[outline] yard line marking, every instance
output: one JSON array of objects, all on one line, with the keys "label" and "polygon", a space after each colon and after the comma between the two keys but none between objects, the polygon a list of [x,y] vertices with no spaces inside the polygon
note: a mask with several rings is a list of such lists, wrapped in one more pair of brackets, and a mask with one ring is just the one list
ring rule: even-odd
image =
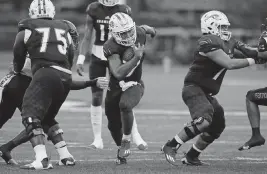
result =
[{"label": "yard line marking", "polygon": [[[233,162],[244,161],[248,161],[245,163],[259,163],[256,161],[263,163],[267,162],[267,158],[248,158],[240,157],[236,157],[234,158],[202,158],[203,161],[229,161]],[[88,159],[82,160],[84,159],[76,160],[76,162],[92,162],[96,163],[97,162],[115,162],[116,159],[115,158],[109,159],[111,158],[105,158],[107,159],[101,158],[103,159]],[[130,158],[129,161],[137,162],[146,161],[165,161],[165,158]],[[32,162],[32,160],[27,160],[27,159],[25,160],[15,160],[20,163]],[[58,160],[49,160],[52,162],[58,162]],[[0,163],[6,163],[2,160],[0,160]]]},{"label": "yard line marking", "polygon": [[[170,115],[175,116],[173,115],[181,116],[188,115],[190,114],[188,110],[177,110],[159,109],[134,109],[134,111],[136,114],[149,115]],[[90,112],[90,108],[84,103],[86,102],[76,101],[78,102],[72,101],[66,101],[62,106],[60,111],[80,113],[85,113]],[[234,117],[243,116],[247,116],[247,113],[244,108],[244,111],[226,111],[225,113],[226,117],[228,115]],[[267,116],[267,112],[261,112],[262,117],[263,116]],[[104,110],[103,111],[104,113]]]}]

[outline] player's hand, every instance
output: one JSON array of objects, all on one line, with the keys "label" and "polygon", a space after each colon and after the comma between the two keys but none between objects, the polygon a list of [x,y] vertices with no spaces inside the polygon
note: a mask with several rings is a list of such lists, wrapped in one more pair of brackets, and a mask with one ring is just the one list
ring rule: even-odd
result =
[{"label": "player's hand", "polygon": [[98,77],[97,79],[96,86],[99,88],[103,89],[107,88],[109,84],[109,80],[105,77]]},{"label": "player's hand", "polygon": [[150,34],[151,38],[154,38],[156,36],[156,32],[157,33],[155,28],[153,27],[151,27],[151,33]]},{"label": "player's hand", "polygon": [[135,55],[136,56],[140,58],[142,57],[145,49],[145,46],[144,45],[140,45],[140,43],[138,43],[138,45],[133,47],[133,48]]},{"label": "player's hand", "polygon": [[76,65],[77,67],[77,73],[81,76],[83,76],[84,72],[83,64],[78,64]]}]

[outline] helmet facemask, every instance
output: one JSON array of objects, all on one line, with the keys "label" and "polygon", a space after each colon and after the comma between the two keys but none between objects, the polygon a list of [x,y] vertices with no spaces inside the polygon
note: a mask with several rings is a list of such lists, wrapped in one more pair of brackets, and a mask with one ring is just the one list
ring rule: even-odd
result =
[{"label": "helmet facemask", "polygon": [[112,32],[112,35],[118,44],[125,46],[131,46],[135,44],[136,38],[136,29],[135,24],[134,26],[127,30],[119,32]]},{"label": "helmet facemask", "polygon": [[230,40],[231,36],[231,32],[229,30],[228,32],[229,25],[219,25],[218,31],[218,35],[219,35],[221,39],[226,41]]}]

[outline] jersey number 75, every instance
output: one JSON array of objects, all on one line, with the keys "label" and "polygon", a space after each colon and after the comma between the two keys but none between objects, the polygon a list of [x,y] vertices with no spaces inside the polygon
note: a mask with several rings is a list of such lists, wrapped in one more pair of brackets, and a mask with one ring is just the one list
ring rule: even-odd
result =
[{"label": "jersey number 75", "polygon": [[[57,47],[59,52],[64,55],[67,53],[67,48],[68,46],[66,38],[64,37],[66,33],[66,31],[62,29],[60,29],[54,28],[54,30],[57,41],[60,41],[64,44],[62,45],[63,44],[58,44]],[[37,28],[36,30],[42,34],[42,44],[40,48],[40,52],[46,52],[48,42],[49,42],[51,28]]]}]

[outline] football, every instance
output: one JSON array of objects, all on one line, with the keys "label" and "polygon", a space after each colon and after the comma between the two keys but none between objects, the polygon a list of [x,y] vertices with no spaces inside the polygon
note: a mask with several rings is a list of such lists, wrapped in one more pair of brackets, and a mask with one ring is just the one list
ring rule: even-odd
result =
[{"label": "football", "polygon": [[135,53],[134,52],[133,48],[131,47],[128,48],[124,51],[122,59],[126,62],[132,59],[133,58]]}]

